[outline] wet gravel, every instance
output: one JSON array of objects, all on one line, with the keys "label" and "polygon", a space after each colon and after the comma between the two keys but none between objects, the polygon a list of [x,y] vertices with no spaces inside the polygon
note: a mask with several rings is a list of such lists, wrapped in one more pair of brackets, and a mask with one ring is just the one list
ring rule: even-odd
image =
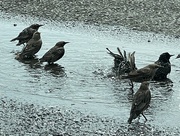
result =
[{"label": "wet gravel", "polygon": [[15,0],[11,1],[7,0],[0,0],[0,10],[9,13],[13,13],[14,16],[18,14],[25,15],[23,16],[29,15],[33,17],[35,16],[39,18],[44,18],[52,20],[55,20],[59,22],[64,21],[76,21],[85,23],[99,25],[104,24],[116,26],[124,26],[131,29],[135,30],[146,31],[150,31],[158,33],[163,33],[167,35],[171,35],[179,37],[180,33],[179,25],[180,23],[180,13],[179,15],[180,7],[180,2],[177,0],[168,1],[166,0],[138,0],[134,1],[130,0],[111,0],[113,1],[105,0],[101,1],[95,0],[80,0],[76,1],[72,0],[51,0],[53,1],[45,0]]},{"label": "wet gravel", "polygon": [[58,106],[54,107],[44,107],[33,104],[19,102],[5,97],[0,99],[0,121],[1,119],[0,128],[0,135],[30,135],[37,136],[35,135],[52,136],[80,136],[85,135],[102,136],[133,136],[140,135],[153,136],[176,135],[178,136],[179,134],[178,128],[174,128],[174,130],[168,128],[160,130],[156,128],[144,123],[133,124],[130,126],[127,125],[127,123],[122,123],[118,122],[118,119],[113,119],[105,117],[101,118],[94,115],[87,115],[80,112],[76,110],[68,110]]},{"label": "wet gravel", "polygon": [[[180,33],[179,27],[180,21],[180,17],[179,13],[180,9],[180,2],[177,0],[170,1],[162,0],[145,0],[143,1],[139,0],[135,1],[127,0],[114,0],[110,1],[106,0],[101,1],[93,0],[81,0],[77,1],[71,0],[51,0],[53,1],[45,0],[15,0],[11,1],[7,0],[0,0],[0,11],[8,13],[6,14],[12,16],[21,15],[23,19],[26,16],[37,17],[39,18],[62,22],[66,21],[71,22],[78,21],[87,24],[101,25],[124,26],[130,29],[144,31],[149,31],[157,33],[162,33],[166,35],[171,35],[179,37]],[[86,114],[76,110],[68,110],[61,107],[45,107],[26,102],[20,102],[17,100],[1,97],[0,104],[0,135],[56,135],[68,136],[90,135],[96,136],[105,135],[125,135],[129,136],[138,135],[154,136],[175,135],[179,135],[179,128],[157,128],[146,123],[133,124],[130,126],[126,123],[118,122],[118,118],[111,118],[101,117],[91,114]],[[117,26],[116,29],[120,29]]]}]

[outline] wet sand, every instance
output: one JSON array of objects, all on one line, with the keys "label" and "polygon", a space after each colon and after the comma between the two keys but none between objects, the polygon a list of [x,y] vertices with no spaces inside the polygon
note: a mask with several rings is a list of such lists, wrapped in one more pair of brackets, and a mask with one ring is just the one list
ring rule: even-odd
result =
[{"label": "wet sand", "polygon": [[[0,10],[7,13],[7,15],[14,16],[18,15],[36,17],[62,22],[66,21],[69,22],[82,22],[86,24],[101,25],[107,25],[116,26],[116,29],[121,29],[117,26],[126,26],[128,29],[153,32],[178,37],[180,33],[178,26],[179,24],[179,14],[180,2],[176,1],[140,1],[128,1],[124,0],[116,1],[97,1],[93,0],[87,1],[61,1],[55,0],[51,1],[45,0],[34,1],[26,0],[16,0],[12,1],[6,0],[0,0]],[[73,135],[91,135],[95,136],[104,135],[125,135],[129,136],[138,135],[152,135],[156,136],[163,135],[179,135],[179,129],[174,127],[174,130],[166,128],[156,128],[147,124],[141,123],[130,126],[126,123],[124,124],[117,119],[101,117],[91,114],[85,114],[78,111],[65,109],[60,106],[54,107],[43,107],[29,102],[20,102],[11,98],[1,97],[0,104],[0,116],[1,120],[0,127],[0,134],[15,135],[66,135],[64,136]]]}]

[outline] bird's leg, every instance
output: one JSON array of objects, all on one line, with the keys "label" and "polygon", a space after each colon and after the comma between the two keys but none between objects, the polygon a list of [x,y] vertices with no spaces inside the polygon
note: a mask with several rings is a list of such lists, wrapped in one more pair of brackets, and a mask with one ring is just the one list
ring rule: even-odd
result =
[{"label": "bird's leg", "polygon": [[144,112],[141,113],[145,119],[145,123],[147,120],[147,119],[143,113]]},{"label": "bird's leg", "polygon": [[132,83],[131,79],[129,85],[132,87],[130,88],[132,92],[133,95],[134,91],[133,89],[134,87],[133,81]]},{"label": "bird's leg", "polygon": [[120,79],[121,73],[121,62],[118,66],[117,74]]}]

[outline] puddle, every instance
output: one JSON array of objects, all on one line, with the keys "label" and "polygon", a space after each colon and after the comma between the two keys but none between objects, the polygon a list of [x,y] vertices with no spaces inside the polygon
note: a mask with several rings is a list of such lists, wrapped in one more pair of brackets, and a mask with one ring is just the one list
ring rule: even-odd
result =
[{"label": "puddle", "polygon": [[[135,55],[137,67],[140,68],[157,60],[160,54],[167,51],[171,54],[179,55],[179,39],[175,39],[161,35],[154,35],[153,33],[137,32],[129,31],[124,28],[118,34],[113,34],[113,27],[104,26],[100,27],[90,26],[84,26],[81,24],[70,27],[62,23],[52,23],[44,21],[38,21],[38,22],[46,25],[38,29],[40,30],[43,43],[41,50],[37,54],[37,58],[39,58],[57,42],[62,40],[71,42],[64,47],[66,51],[64,57],[56,63],[54,67],[49,67],[44,63],[38,67],[34,67],[32,62],[20,62],[15,59],[15,53],[21,50],[22,46],[15,46],[17,42],[10,42],[10,39],[14,38],[20,31],[29,25],[28,23],[21,22],[19,18],[13,19],[14,18],[6,19],[1,16],[0,19],[0,30],[2,33],[0,36],[0,42],[1,46],[0,55],[1,66],[0,73],[1,78],[0,83],[0,96],[39,104],[39,105],[60,106],[78,110],[84,113],[91,113],[100,116],[114,118],[118,118],[119,122],[126,123],[128,118],[131,104],[128,93],[129,89],[129,86],[127,82],[117,80],[113,78],[108,78],[107,75],[111,73],[111,68],[113,65],[113,59],[106,52],[107,47],[114,52],[117,52],[116,48],[130,52],[136,51]],[[180,117],[180,96],[179,86],[180,62],[173,57],[171,59],[172,67],[172,71],[168,78],[174,83],[169,83],[165,84],[161,83],[153,83],[150,85],[152,96],[151,107],[145,113],[148,119],[148,123],[155,126],[172,128],[175,127],[180,127],[180,123],[178,121]],[[140,84],[136,83],[135,86],[135,90],[137,90]],[[16,23],[16,28],[12,25]],[[107,28],[106,32],[103,27]],[[28,22],[32,22],[35,20],[31,20]]]}]

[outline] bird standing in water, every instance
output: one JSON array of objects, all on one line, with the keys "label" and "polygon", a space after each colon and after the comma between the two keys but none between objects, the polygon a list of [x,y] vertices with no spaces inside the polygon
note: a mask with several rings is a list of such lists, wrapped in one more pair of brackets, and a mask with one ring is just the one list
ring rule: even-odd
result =
[{"label": "bird standing in water", "polygon": [[124,79],[130,79],[131,81],[138,82],[148,81],[152,79],[154,76],[157,69],[161,67],[160,65],[154,64],[150,64],[142,68],[132,71],[129,73],[127,74],[129,75],[125,75],[120,78]]},{"label": "bird standing in water", "polygon": [[135,52],[131,53],[128,53],[128,57],[126,52],[125,49],[123,54],[121,51],[117,46],[118,53],[120,54],[116,54],[111,51],[107,48],[106,49],[108,50],[108,54],[112,56],[114,59],[114,64],[113,71],[117,73],[118,76],[120,76],[126,73],[130,73],[129,72],[137,69],[136,65],[135,64]]},{"label": "bird standing in water", "polygon": [[131,88],[132,86],[131,90],[132,88],[132,93],[134,93],[133,88],[133,82],[139,82],[148,81],[152,80],[154,76],[157,69],[161,67],[160,65],[154,64],[150,64],[142,68],[132,71],[129,73],[128,74],[128,75],[121,76],[121,79],[130,79],[131,83]]},{"label": "bird standing in water", "polygon": [[22,59],[26,59],[33,58],[33,57],[41,48],[42,44],[41,35],[40,37],[40,32],[36,31],[33,35],[33,36],[27,43],[25,47],[24,47],[19,55],[20,58]]},{"label": "bird standing in water", "polygon": [[20,32],[18,36],[12,39],[11,42],[16,40],[20,41],[16,44],[18,46],[22,44],[27,43],[32,37],[34,33],[34,32],[38,31],[39,27],[44,26],[42,25],[36,24],[32,24],[32,25],[26,28],[21,32]]},{"label": "bird standing in water", "polygon": [[171,55],[167,52],[163,53],[159,56],[159,59],[154,63],[160,65],[161,67],[156,70],[158,71],[156,71],[154,76],[153,79],[154,80],[161,81],[167,79],[167,75],[171,72],[171,65],[170,60],[169,62],[171,56],[175,56],[173,55]]},{"label": "bird standing in water", "polygon": [[146,80],[145,82],[142,82],[139,89],[138,90],[135,94],[133,98],[132,107],[131,106],[130,116],[128,120],[128,123],[131,124],[133,119],[136,119],[141,113],[147,122],[147,119],[143,113],[149,106],[151,99],[151,93],[149,89],[149,84]]},{"label": "bird standing in water", "polygon": [[64,45],[70,42],[61,41],[59,43],[58,41],[54,47],[53,47],[48,51],[44,54],[42,58],[40,58],[40,62],[48,62],[48,64],[52,64],[56,61],[62,58],[65,52]]}]

